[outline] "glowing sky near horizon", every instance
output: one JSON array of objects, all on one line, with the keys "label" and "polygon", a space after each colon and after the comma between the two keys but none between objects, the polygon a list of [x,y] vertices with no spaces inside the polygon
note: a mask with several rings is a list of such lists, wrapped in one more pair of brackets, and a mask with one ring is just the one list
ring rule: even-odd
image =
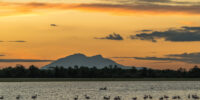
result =
[{"label": "glowing sky near horizon", "polygon": [[[163,32],[170,29],[179,29],[184,26],[193,27],[200,27],[200,4],[199,0],[142,0],[37,0],[0,0],[0,27],[1,31],[0,44],[0,61],[3,59],[28,59],[51,60],[55,60],[61,57],[64,57],[76,53],[82,53],[88,56],[100,54],[117,62],[124,65],[141,67],[146,66],[152,68],[167,69],[165,68],[175,69],[180,67],[189,68],[200,64],[200,61],[189,62],[190,58],[187,58],[183,60],[157,60],[157,58],[167,58],[166,55],[190,53],[200,53],[200,45],[199,47],[200,40],[194,41],[166,41],[165,38],[159,38],[157,42],[153,42],[145,39],[131,39],[130,35],[142,34],[141,30],[150,30]],[[0,62],[0,67],[21,64],[28,65],[33,64],[40,67],[50,62]],[[123,40],[115,40],[107,39],[105,38],[114,32],[123,37]],[[135,59],[129,57],[141,57],[146,59]],[[155,59],[148,59],[144,57],[158,57]],[[113,57],[122,57],[120,58],[111,58]],[[196,56],[191,59],[195,60]],[[51,24],[55,24],[55,26],[51,26]],[[144,32],[150,34],[152,32]],[[198,30],[195,34],[199,32]]]}]

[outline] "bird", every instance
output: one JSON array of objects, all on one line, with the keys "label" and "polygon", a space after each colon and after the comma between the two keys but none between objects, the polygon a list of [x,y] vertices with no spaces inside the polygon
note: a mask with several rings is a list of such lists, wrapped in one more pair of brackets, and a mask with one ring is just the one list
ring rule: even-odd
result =
[{"label": "bird", "polygon": [[167,99],[170,97],[166,95],[165,96],[164,94],[164,98]]},{"label": "bird", "polygon": [[21,98],[21,96],[19,94],[16,98],[17,100]]},{"label": "bird", "polygon": [[179,96],[176,97],[179,99],[181,99],[181,97]]},{"label": "bird", "polygon": [[101,88],[98,90],[107,90],[107,87],[103,87],[105,88]]},{"label": "bird", "polygon": [[0,99],[4,99],[4,96],[0,96]]},{"label": "bird", "polygon": [[74,100],[78,100],[78,94],[74,99]]},{"label": "bird", "polygon": [[113,99],[115,100],[120,100],[122,99],[118,96]]},{"label": "bird", "polygon": [[181,97],[179,96],[173,96],[172,99],[181,99]]},{"label": "bird", "polygon": [[145,100],[149,97],[147,95],[144,95],[143,99]]},{"label": "bird", "polygon": [[191,95],[190,97],[190,93],[188,96],[188,99],[190,99]]},{"label": "bird", "polygon": [[192,95],[192,98],[195,99],[199,99],[199,96],[195,95]]},{"label": "bird", "polygon": [[165,98],[161,97],[160,96],[159,100],[163,100]]},{"label": "bird", "polygon": [[152,99],[153,98],[150,94],[149,97],[149,99]]},{"label": "bird", "polygon": [[90,99],[90,97],[86,95],[85,94],[85,99]]},{"label": "bird", "polygon": [[37,98],[37,94],[33,96],[32,95],[32,99],[36,99]]},{"label": "bird", "polygon": [[133,97],[132,100],[137,100],[137,97]]},{"label": "bird", "polygon": [[177,99],[177,96],[173,96],[172,99]]},{"label": "bird", "polygon": [[110,96],[104,96],[104,100],[110,100]]}]

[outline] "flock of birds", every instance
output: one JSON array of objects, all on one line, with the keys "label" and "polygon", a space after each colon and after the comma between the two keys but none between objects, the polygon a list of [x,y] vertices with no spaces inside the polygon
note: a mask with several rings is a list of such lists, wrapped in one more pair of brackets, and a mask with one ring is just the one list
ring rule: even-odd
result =
[{"label": "flock of birds", "polygon": [[[200,98],[199,96],[195,94],[196,95],[192,94],[189,94],[187,98],[187,99],[192,100],[199,100]],[[153,100],[153,96],[149,95],[144,95],[143,100]],[[161,97],[156,100],[168,100],[171,98],[169,96],[165,95]],[[178,96],[172,96],[171,99],[174,100],[184,100],[180,98],[182,97]],[[111,96],[105,96],[104,95],[103,100],[111,100]],[[116,96],[112,99],[115,100],[121,100],[123,99],[119,96]],[[88,100],[91,98],[87,95],[83,95],[86,97],[84,98]],[[136,97],[133,97],[132,100],[142,100]],[[78,94],[74,99],[75,100],[80,100],[78,98]]]},{"label": "flock of birds", "polygon": [[[192,94],[193,95],[189,94],[187,98],[187,99],[192,100],[199,100],[200,98],[199,96],[195,94],[196,95]],[[143,100],[151,100],[154,98],[150,95],[144,95]],[[169,100],[170,98],[169,96],[165,95],[157,99],[160,100]],[[173,100],[182,100],[180,96],[174,96],[172,97],[171,98]],[[111,96],[105,96],[104,95],[103,100],[111,100]],[[116,96],[112,99],[115,100],[122,100],[122,98],[120,96]],[[37,94],[30,97],[34,100],[37,99],[38,95]],[[91,99],[90,96],[86,95],[84,95],[84,96],[86,100],[90,100]],[[16,96],[16,100],[20,100],[22,97],[23,96],[20,95]],[[79,100],[79,96],[77,95],[72,99],[75,100]],[[133,97],[132,100],[141,100],[136,97]],[[4,96],[0,96],[0,100],[3,100],[4,98]]]},{"label": "flock of birds", "polygon": [[[178,96],[172,96],[172,97],[165,95],[158,98],[153,98],[153,96],[149,95],[144,95],[143,98],[143,100],[154,100],[152,99],[157,100],[170,100],[168,99],[175,100],[183,100],[183,98],[181,98],[181,97],[177,95]],[[199,100],[200,98],[198,95],[194,94],[190,94],[187,96],[187,100]],[[121,96],[116,96],[112,98],[114,99],[111,99],[111,96],[105,96],[104,95],[103,100],[123,100]],[[87,100],[92,100],[90,96],[86,95],[84,95],[84,98]],[[36,94],[37,95],[32,95],[31,98],[32,99],[34,100],[37,99],[38,95]],[[74,100],[81,100],[77,94],[73,99]],[[17,95],[16,98],[16,100],[20,100],[22,97],[21,95]],[[136,97],[132,97],[132,100],[141,100],[141,98]],[[101,88],[98,90],[107,90],[107,87],[103,87],[105,88]],[[4,98],[4,96],[0,96],[0,100],[3,100]]]},{"label": "flock of birds", "polygon": [[[34,100],[37,99],[38,95],[37,94],[30,97]],[[16,96],[16,100],[20,100],[22,97],[23,96],[20,95]],[[0,100],[3,100],[4,98],[4,96],[0,96]]]}]

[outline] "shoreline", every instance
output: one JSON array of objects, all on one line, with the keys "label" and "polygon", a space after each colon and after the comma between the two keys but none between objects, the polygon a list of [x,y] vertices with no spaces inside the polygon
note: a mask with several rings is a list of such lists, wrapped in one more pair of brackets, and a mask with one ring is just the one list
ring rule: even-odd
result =
[{"label": "shoreline", "polygon": [[0,78],[0,82],[71,82],[75,81],[73,82],[77,81],[81,82],[82,80],[82,82],[87,81],[92,81],[90,82],[95,81],[200,81],[200,78]]}]

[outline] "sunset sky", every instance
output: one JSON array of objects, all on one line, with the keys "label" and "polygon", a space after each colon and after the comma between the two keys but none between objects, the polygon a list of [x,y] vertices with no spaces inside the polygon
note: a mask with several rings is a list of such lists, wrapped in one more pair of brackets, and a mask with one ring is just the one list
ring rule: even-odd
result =
[{"label": "sunset sky", "polygon": [[82,53],[88,56],[100,54],[104,57],[109,58],[121,64],[130,66],[155,68],[164,69],[168,68],[172,69],[176,69],[180,67],[186,68],[190,68],[196,65],[200,65],[200,0],[0,0],[0,27],[1,31],[0,44],[0,67],[9,66],[19,64],[28,65],[33,64],[39,67],[50,63],[50,61],[76,53]]}]

